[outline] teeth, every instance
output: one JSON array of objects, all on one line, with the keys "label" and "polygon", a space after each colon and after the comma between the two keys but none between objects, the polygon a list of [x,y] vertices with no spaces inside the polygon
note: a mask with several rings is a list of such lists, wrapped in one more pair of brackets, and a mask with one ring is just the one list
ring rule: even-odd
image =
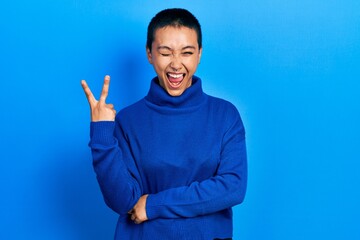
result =
[{"label": "teeth", "polygon": [[183,76],[183,74],[173,74],[169,73],[169,76],[173,78],[179,78]]}]

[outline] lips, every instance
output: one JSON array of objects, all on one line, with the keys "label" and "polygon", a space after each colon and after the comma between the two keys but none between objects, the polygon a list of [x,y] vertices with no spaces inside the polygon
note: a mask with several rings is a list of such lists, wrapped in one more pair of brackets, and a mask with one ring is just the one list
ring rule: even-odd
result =
[{"label": "lips", "polygon": [[181,84],[184,78],[185,74],[181,74],[167,73],[167,78],[171,87],[176,88],[178,88]]}]

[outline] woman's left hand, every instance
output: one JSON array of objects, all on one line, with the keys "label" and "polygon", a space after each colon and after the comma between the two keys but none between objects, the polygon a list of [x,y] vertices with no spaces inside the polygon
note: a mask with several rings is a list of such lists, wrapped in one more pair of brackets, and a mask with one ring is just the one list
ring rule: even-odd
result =
[{"label": "woman's left hand", "polygon": [[146,200],[148,196],[147,194],[142,196],[141,196],[138,201],[133,208],[133,209],[128,212],[128,214],[132,215],[130,217],[132,221],[136,224],[140,224],[148,220],[146,212]]}]

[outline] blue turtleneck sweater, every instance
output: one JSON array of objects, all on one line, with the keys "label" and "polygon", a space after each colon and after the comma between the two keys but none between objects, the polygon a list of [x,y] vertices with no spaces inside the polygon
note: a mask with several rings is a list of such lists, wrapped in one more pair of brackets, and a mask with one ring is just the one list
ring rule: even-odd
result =
[{"label": "blue turtleneck sweater", "polygon": [[[202,91],[201,80],[194,76],[192,85],[181,96],[175,97],[169,95],[158,83],[157,77],[153,79],[147,96],[141,100],[119,112],[114,122],[91,122],[90,146],[92,150],[94,167],[100,187],[107,205],[120,215],[115,234],[115,239],[143,240],[148,239],[172,239],[211,240],[217,238],[232,238],[232,212],[231,207],[242,202],[246,191],[247,175],[247,166],[244,128],[239,113],[232,104],[224,100],[207,95]],[[143,194],[149,194],[146,204],[146,211],[149,220],[139,225],[134,224],[127,213]]]}]

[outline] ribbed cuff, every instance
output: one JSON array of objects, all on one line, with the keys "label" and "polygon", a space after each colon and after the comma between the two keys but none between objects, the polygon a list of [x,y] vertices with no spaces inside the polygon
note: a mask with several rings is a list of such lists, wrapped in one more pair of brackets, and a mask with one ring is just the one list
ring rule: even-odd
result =
[{"label": "ribbed cuff", "polygon": [[90,137],[91,139],[90,144],[98,144],[107,146],[110,145],[114,144],[115,140],[114,137],[115,121],[101,121],[99,122],[91,122],[90,125]]},{"label": "ribbed cuff", "polygon": [[146,213],[149,220],[155,219],[160,217],[161,213],[161,206],[160,206],[156,204],[157,198],[153,194],[149,194],[146,201]]}]

